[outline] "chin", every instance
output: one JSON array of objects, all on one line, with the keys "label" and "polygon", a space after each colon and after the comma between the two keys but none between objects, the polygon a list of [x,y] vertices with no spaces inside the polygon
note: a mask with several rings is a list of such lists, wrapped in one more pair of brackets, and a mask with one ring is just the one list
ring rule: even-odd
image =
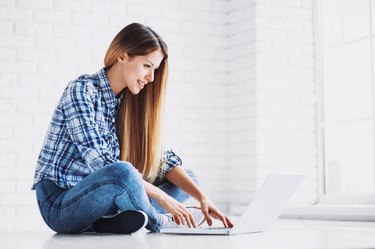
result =
[{"label": "chin", "polygon": [[140,89],[133,89],[129,91],[134,95],[136,95],[140,93]]}]

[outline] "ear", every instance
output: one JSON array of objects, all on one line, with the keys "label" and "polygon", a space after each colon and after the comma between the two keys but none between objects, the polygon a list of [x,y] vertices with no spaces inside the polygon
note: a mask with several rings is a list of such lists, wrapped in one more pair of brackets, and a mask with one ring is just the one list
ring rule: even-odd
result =
[{"label": "ear", "polygon": [[124,62],[129,60],[129,57],[127,53],[126,52],[122,54],[117,58],[117,59],[119,63],[124,63]]}]

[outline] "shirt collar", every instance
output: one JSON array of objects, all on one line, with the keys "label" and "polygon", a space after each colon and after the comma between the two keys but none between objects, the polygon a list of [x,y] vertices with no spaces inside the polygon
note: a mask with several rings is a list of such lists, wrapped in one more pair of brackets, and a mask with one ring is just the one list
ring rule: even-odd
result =
[{"label": "shirt collar", "polygon": [[105,68],[101,68],[96,74],[99,84],[99,86],[103,94],[104,99],[107,105],[110,109],[116,109],[120,103],[122,96],[122,94],[117,98],[114,94],[109,84],[109,80],[107,74],[105,70]]}]

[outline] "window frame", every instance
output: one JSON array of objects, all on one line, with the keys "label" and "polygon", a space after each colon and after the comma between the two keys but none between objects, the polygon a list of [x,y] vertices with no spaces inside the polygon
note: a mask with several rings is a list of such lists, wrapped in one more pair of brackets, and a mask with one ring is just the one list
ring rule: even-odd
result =
[{"label": "window frame", "polygon": [[[315,34],[315,52],[316,50],[315,59],[317,100],[317,135],[318,157],[318,193],[319,199],[316,205],[324,205],[347,206],[355,209],[360,206],[364,205],[369,206],[375,205],[375,195],[333,195],[327,194],[326,183],[327,185],[326,172],[327,168],[325,164],[325,136],[324,113],[324,95],[323,86],[324,82],[323,61],[324,55],[322,42],[322,0],[317,0],[315,3],[315,16],[316,23],[314,28]],[[375,98],[374,75],[374,69],[371,73],[372,85],[372,119],[374,125],[375,123]],[[370,36],[370,46],[371,52],[373,55],[373,40],[374,42],[373,33]],[[371,29],[372,18],[371,11],[371,0],[369,0],[370,24]],[[374,65],[373,56],[371,56],[371,67],[375,69]],[[373,127],[374,135],[373,140],[375,146],[375,127]],[[375,190],[375,183],[374,188]]]}]

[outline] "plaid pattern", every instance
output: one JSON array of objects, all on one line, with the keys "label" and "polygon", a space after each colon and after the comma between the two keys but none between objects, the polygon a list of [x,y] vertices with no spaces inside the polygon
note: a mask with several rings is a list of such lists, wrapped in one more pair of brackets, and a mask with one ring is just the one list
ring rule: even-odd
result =
[{"label": "plaid pattern", "polygon": [[[49,179],[55,182],[59,186],[63,188],[70,188],[74,186],[89,174],[109,164],[119,161],[119,153],[120,155],[119,143],[116,134],[115,117],[121,100],[121,96],[117,99],[110,87],[106,73],[104,68],[92,75],[83,75],[70,82],[66,88],[53,114],[52,120],[48,129],[37,163],[32,190],[35,184],[42,179]],[[157,179],[162,179],[174,166],[181,165],[181,160],[171,151],[165,151]]]},{"label": "plaid pattern", "polygon": [[[182,160],[171,150],[166,150],[168,151],[163,151],[163,155],[161,160],[161,164],[156,177],[152,184],[156,185],[156,186],[161,184],[162,183],[163,183],[165,176],[173,167],[182,165]],[[150,181],[150,179],[147,180]]]}]

